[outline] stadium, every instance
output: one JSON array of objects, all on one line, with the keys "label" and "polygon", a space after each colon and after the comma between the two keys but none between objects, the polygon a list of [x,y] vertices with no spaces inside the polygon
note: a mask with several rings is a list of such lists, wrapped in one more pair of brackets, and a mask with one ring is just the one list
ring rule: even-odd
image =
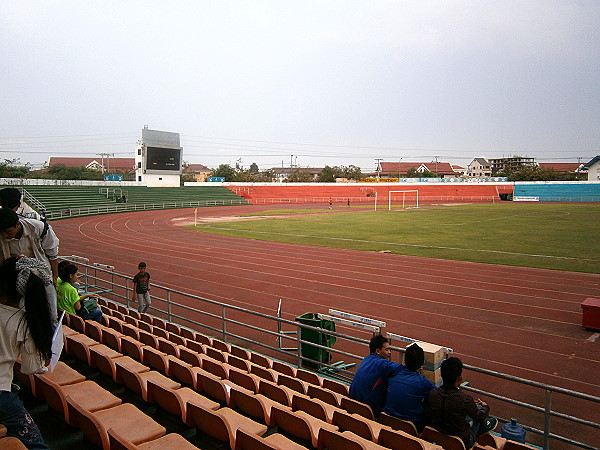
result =
[{"label": "stadium", "polygon": [[[44,211],[61,241],[60,257],[76,262],[85,274],[86,290],[102,295],[103,325],[71,315],[63,322],[65,348],[57,370],[49,375],[19,376],[28,407],[52,448],[186,448],[411,448],[460,448],[461,442],[440,435],[421,434],[388,417],[376,423],[369,408],[348,398],[348,385],[373,333],[383,333],[392,340],[394,361],[401,362],[405,345],[416,340],[428,350],[424,375],[439,385],[439,363],[449,355],[460,356],[467,368],[465,389],[488,402],[503,424],[516,417],[527,432],[527,444],[544,448],[596,448],[600,418],[596,375],[599,369],[597,333],[582,326],[582,302],[600,296],[598,248],[592,231],[599,215],[600,186],[596,183],[450,183],[297,185],[216,183],[178,188],[151,188],[110,182],[19,186],[27,202]],[[152,307],[145,315],[137,312],[130,281],[139,261],[145,261],[152,276]],[[478,446],[507,449],[527,447],[489,434]],[[539,201],[518,202],[501,200],[516,197]],[[125,194],[127,203],[114,202]]]}]

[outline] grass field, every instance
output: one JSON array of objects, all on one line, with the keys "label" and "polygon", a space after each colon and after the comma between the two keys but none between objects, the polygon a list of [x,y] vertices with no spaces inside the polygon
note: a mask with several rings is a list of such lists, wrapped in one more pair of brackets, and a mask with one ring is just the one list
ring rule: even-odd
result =
[{"label": "grass field", "polygon": [[497,204],[462,204],[447,206],[432,206],[401,211],[357,211],[352,209],[316,210],[281,209],[255,213],[259,215],[290,215],[283,218],[204,224],[192,227],[199,231],[252,239],[369,251],[387,251],[400,254],[447,259],[596,273],[600,273],[600,204],[575,204],[507,203]]}]

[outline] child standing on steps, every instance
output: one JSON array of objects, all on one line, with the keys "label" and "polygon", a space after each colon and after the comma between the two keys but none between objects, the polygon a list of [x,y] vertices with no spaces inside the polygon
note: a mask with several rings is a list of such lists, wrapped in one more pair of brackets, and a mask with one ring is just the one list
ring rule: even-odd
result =
[{"label": "child standing on steps", "polygon": [[140,262],[138,265],[139,272],[133,277],[134,291],[132,298],[134,302],[137,298],[138,306],[138,311],[141,313],[145,313],[151,305],[151,301],[149,292],[150,290],[150,282],[149,284],[150,274],[146,270],[147,266],[145,262]]}]

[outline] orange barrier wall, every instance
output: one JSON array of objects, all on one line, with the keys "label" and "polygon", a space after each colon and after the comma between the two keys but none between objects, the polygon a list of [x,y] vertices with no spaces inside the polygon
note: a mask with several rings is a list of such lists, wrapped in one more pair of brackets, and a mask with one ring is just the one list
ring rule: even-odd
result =
[{"label": "orange barrier wall", "polygon": [[355,201],[371,201],[376,192],[379,200],[387,199],[389,191],[415,190],[419,191],[419,201],[426,202],[437,201],[478,202],[486,202],[500,200],[499,194],[513,193],[513,185],[509,183],[433,183],[429,184],[411,184],[359,185],[337,184],[325,185],[321,184],[289,185],[227,185],[229,189],[253,203],[264,203],[268,199],[274,201],[278,199],[301,202],[310,200],[317,201],[327,201],[331,197],[336,203],[348,199]]}]

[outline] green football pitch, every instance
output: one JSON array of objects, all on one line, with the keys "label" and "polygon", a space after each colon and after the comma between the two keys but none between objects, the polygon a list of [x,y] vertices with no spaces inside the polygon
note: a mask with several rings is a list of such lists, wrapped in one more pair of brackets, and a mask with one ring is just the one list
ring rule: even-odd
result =
[{"label": "green football pitch", "polygon": [[463,204],[423,207],[418,209],[367,211],[358,208],[310,209],[281,209],[252,213],[262,220],[236,220],[214,223],[200,224],[194,228],[199,231],[251,239],[378,252],[382,251],[399,254],[446,259],[596,273],[600,273],[600,205],[580,203],[564,204],[522,203],[505,202],[497,204]]}]

